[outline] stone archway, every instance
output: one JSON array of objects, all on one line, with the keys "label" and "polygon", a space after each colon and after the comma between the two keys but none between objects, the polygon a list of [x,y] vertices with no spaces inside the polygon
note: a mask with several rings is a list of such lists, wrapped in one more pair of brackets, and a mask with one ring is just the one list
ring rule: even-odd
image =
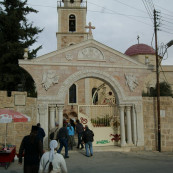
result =
[{"label": "stone archway", "polygon": [[[115,95],[117,102],[118,107],[119,105],[120,116],[121,146],[124,146],[143,145],[143,119],[143,115],[141,111],[142,109],[140,108],[142,104],[141,99],[141,97],[134,97],[126,96],[124,91],[119,82],[112,76],[105,72],[97,70],[90,70],[86,69],[88,70],[79,71],[73,74],[66,79],[61,85],[56,97],[58,102],[56,103],[61,106],[57,106],[60,107],[65,103],[66,92],[67,94],[68,90],[72,84],[81,79],[91,78],[95,78],[99,79],[103,81],[110,86]],[[125,119],[124,118],[126,114],[127,119],[127,123],[126,128],[127,130],[127,134],[125,134],[125,122],[124,124]],[[59,122],[63,120],[62,109],[59,115]]]},{"label": "stone archway", "polygon": [[118,104],[120,104],[125,98],[124,92],[118,81],[107,73],[102,71],[94,70],[82,70],[84,71],[80,71],[73,74],[63,82],[59,90],[57,95],[57,99],[59,103],[60,104],[64,104],[65,100],[66,93],[67,93],[70,86],[75,82],[81,79],[88,78],[97,78],[103,81],[109,85],[113,91],[116,97]]}]

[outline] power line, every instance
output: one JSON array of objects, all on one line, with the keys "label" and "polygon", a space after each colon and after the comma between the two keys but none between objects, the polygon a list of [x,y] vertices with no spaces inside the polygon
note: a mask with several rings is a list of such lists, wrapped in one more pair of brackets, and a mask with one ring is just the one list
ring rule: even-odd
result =
[{"label": "power line", "polygon": [[[113,12],[115,14],[121,15],[129,18],[133,20],[135,20],[141,23],[151,26],[150,24],[145,23],[142,21],[140,21],[136,19],[132,18],[132,16],[132,15],[128,15],[120,13],[117,12],[112,10],[99,5],[94,3],[89,2],[89,3],[102,8],[103,9]],[[133,16],[133,17],[137,17],[135,16]]]},{"label": "power line", "polygon": [[142,0],[143,3],[150,18],[153,24],[153,16],[151,10],[148,5],[146,1],[144,0]]},{"label": "power line", "polygon": [[[133,18],[134,17],[142,18],[146,18],[146,19],[149,17],[137,16],[133,15],[129,15],[121,13],[119,13],[115,11],[104,7],[94,3],[88,2],[89,3],[102,8],[103,9],[108,10],[106,11],[111,11],[109,12],[105,12],[97,11],[87,10],[91,12],[103,13],[108,14],[115,15],[115,14],[127,17],[131,19],[149,26],[152,26],[149,24],[144,22]],[[146,8],[150,17],[150,18],[153,23],[153,18],[151,14],[151,10],[147,4],[146,3]],[[44,5],[37,5],[29,4],[27,5],[36,6],[48,8],[58,8],[56,7]],[[128,6],[132,8],[132,7],[128,5],[117,0],[113,0],[116,1],[124,5]],[[168,23],[173,24],[173,23],[162,19],[162,21],[164,21]],[[171,34],[173,33],[169,32],[168,32],[164,30],[160,30]],[[170,30],[172,30],[165,27],[162,28]],[[133,8],[140,11],[142,11],[136,8]],[[153,3],[151,2],[150,2],[152,5],[154,7]],[[145,1],[143,0],[142,0],[143,2]],[[144,4],[145,6],[145,3]]]},{"label": "power line", "polygon": [[167,18],[167,14],[165,17],[165,15],[162,11],[162,17],[169,20],[173,20],[173,16],[172,18],[168,17]]},{"label": "power line", "polygon": [[35,5],[28,3],[27,4],[27,5],[34,6],[44,7],[49,8],[58,8],[56,7],[51,6],[39,5]]},{"label": "power line", "polygon": [[[154,5],[157,6],[164,10],[168,12],[173,13],[173,11],[171,11],[160,6],[156,4]],[[173,16],[172,15],[172,17],[173,17]]]},{"label": "power line", "polygon": [[172,22],[165,20],[162,19],[160,20],[168,23],[173,24],[173,22]]},{"label": "power line", "polygon": [[[112,14],[116,14],[126,16],[134,17],[145,18],[149,18],[147,17],[141,16],[129,15],[121,13],[116,12],[112,10],[106,8],[102,6],[96,5],[98,4],[91,3],[92,4],[105,9],[114,12],[112,13],[106,12],[96,11],[88,10],[86,11],[95,12],[101,13]],[[48,8],[46,7],[51,8],[56,8],[56,7],[41,5],[39,5],[27,4],[33,6],[45,7]],[[89,3],[91,2],[87,2]]]},{"label": "power line", "polygon": [[158,30],[169,34],[173,34],[173,33],[162,29],[160,29]]},{"label": "power line", "polygon": [[137,10],[146,14],[146,12],[142,10],[129,5],[125,3],[121,2],[118,0],[112,0],[115,1],[129,7],[133,9]]},{"label": "power line", "polygon": [[99,13],[110,14],[115,15],[115,14],[129,17],[135,17],[148,19],[150,18],[142,16],[128,15],[124,14],[115,12],[107,12],[97,11],[87,10],[87,11]]},{"label": "power line", "polygon": [[163,73],[163,75],[165,79],[166,82],[169,83],[166,77],[164,70],[163,69],[161,64],[160,66]]}]

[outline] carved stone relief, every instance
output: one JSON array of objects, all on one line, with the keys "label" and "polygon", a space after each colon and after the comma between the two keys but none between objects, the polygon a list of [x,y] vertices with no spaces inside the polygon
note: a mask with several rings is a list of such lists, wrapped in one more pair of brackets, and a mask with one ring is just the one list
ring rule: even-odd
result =
[{"label": "carved stone relief", "polygon": [[73,55],[69,54],[67,54],[66,57],[67,60],[69,61],[73,59]]},{"label": "carved stone relief", "polygon": [[125,74],[126,84],[127,85],[128,85],[131,92],[134,92],[135,88],[138,86],[138,82],[136,77],[132,74],[127,74],[129,75]]},{"label": "carved stone relief", "polygon": [[53,85],[58,83],[59,76],[56,75],[56,71],[54,70],[49,70],[43,74],[42,85],[45,89],[46,91]]},{"label": "carved stone relief", "polygon": [[86,48],[85,48],[79,51],[78,55],[78,59],[81,60],[105,60],[105,59],[102,53],[99,49],[92,47],[88,47]]}]

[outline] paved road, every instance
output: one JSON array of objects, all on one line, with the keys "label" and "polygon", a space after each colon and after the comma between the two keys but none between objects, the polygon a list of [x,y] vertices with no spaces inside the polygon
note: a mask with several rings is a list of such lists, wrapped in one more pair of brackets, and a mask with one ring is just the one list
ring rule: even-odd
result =
[{"label": "paved road", "polygon": [[[172,173],[173,171],[173,153],[169,153],[147,152],[118,152],[112,151],[99,152],[95,152],[93,157],[89,157],[84,156],[84,149],[83,151],[71,152],[69,154],[70,158],[66,160],[67,165],[69,173],[123,173]],[[17,164],[16,160],[13,164],[12,162],[10,166],[6,171],[4,167],[0,167],[0,173],[22,173],[22,167]]]}]

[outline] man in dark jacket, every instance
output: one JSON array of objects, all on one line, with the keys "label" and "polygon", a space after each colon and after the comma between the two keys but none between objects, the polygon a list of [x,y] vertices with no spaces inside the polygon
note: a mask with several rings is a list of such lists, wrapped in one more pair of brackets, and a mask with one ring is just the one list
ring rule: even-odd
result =
[{"label": "man in dark jacket", "polygon": [[[92,144],[94,135],[93,131],[89,129],[87,125],[85,126],[85,130],[82,137],[82,142],[86,143],[85,144],[86,156],[89,157],[90,155],[93,156],[93,149]],[[90,149],[90,153],[89,155],[89,151]]]},{"label": "man in dark jacket", "polygon": [[76,127],[76,131],[78,135],[78,144],[77,146],[78,150],[81,144],[81,149],[85,148],[84,147],[82,143],[82,137],[84,129],[82,124],[81,124],[79,120],[76,120],[76,124],[77,122]]},{"label": "man in dark jacket", "polygon": [[43,147],[42,143],[39,138],[37,132],[38,134],[38,127],[36,126],[32,126],[31,132],[30,135],[28,135],[24,137],[20,146],[19,153],[19,164],[22,164],[22,157],[24,152],[24,173],[38,173],[39,167],[39,165],[40,159],[43,153]]},{"label": "man in dark jacket", "polygon": [[43,145],[43,138],[45,137],[45,133],[43,128],[41,128],[41,124],[39,123],[37,123],[38,131],[38,136],[40,139]]},{"label": "man in dark jacket", "polygon": [[61,153],[61,151],[64,145],[65,149],[65,158],[69,158],[68,153],[68,135],[67,124],[65,124],[67,123],[63,124],[63,127],[59,129],[58,135],[59,143],[60,141],[60,146],[57,152],[57,153]]}]

